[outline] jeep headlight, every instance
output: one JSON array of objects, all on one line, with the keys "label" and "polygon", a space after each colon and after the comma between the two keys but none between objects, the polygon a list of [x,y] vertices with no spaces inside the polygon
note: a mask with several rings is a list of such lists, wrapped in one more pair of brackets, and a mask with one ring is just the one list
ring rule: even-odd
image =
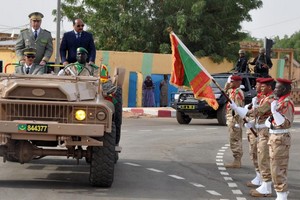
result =
[{"label": "jeep headlight", "polygon": [[82,121],[86,119],[86,112],[83,110],[77,110],[75,113],[75,119],[79,120],[77,121]]}]

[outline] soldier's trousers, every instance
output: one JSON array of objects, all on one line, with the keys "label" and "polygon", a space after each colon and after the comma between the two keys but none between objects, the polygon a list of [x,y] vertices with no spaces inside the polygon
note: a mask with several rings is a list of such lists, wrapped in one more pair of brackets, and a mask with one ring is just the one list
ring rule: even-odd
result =
[{"label": "soldier's trousers", "polygon": [[250,157],[254,166],[256,171],[258,172],[259,170],[257,156],[257,139],[255,135],[254,135],[250,129],[247,129],[246,131],[248,139],[249,145],[249,151]]},{"label": "soldier's trousers", "polygon": [[257,131],[259,139],[257,145],[257,151],[258,165],[261,176],[263,181],[268,182],[272,180],[271,176],[270,165],[270,158],[268,142],[269,138],[269,132],[268,128],[263,128],[261,129],[256,129],[259,131]]},{"label": "soldier's trousers", "polygon": [[280,192],[286,192],[288,189],[287,177],[287,173],[289,157],[289,152],[291,144],[291,138],[290,133],[285,133],[281,134],[271,134],[268,142],[270,155],[270,162],[272,179],[274,186],[275,191]]},{"label": "soldier's trousers", "polygon": [[227,121],[228,128],[230,136],[230,147],[233,153],[233,157],[236,158],[240,159],[241,158],[243,154],[242,143],[242,125],[243,124],[239,123],[239,127],[236,127],[236,123],[232,121]]}]

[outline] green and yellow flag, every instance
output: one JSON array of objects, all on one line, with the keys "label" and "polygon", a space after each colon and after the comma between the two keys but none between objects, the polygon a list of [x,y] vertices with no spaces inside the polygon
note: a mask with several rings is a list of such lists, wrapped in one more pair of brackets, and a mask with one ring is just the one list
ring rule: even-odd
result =
[{"label": "green and yellow flag", "polygon": [[178,87],[185,87],[190,88],[193,92],[196,99],[204,100],[212,107],[217,110],[219,106],[215,98],[215,96],[210,85],[212,78],[211,76],[192,53],[188,49],[182,42],[175,34],[171,31],[170,36],[172,47],[172,71],[170,81],[171,84]]}]

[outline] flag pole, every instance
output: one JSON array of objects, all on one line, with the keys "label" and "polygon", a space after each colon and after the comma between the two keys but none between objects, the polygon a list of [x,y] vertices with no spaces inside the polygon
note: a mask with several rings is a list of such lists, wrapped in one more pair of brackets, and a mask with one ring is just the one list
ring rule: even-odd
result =
[{"label": "flag pole", "polygon": [[[217,86],[228,101],[230,103],[232,103],[232,101],[221,87],[215,80],[215,79],[212,78],[212,82]],[[254,137],[258,137],[257,133],[256,132],[253,128],[250,128],[251,132],[256,136]],[[248,122],[246,118],[243,118],[243,122],[245,123],[249,123]]]}]

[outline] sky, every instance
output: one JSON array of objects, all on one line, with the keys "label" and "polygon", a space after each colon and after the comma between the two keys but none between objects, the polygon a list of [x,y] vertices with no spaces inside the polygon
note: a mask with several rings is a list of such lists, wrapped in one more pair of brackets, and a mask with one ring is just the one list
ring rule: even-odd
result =
[{"label": "sky", "polygon": [[[252,22],[242,22],[243,31],[248,32],[254,37],[259,38],[272,38],[276,36],[283,38],[285,35],[290,36],[294,33],[300,30],[300,0],[263,0],[263,7],[259,9],[251,11],[250,13],[252,17]],[[6,0],[5,7],[2,7],[0,14],[0,32],[13,33],[19,33],[20,29],[26,28],[29,23],[28,15],[32,12],[38,11],[44,14],[42,25],[42,28],[49,30],[54,38],[56,34],[56,23],[52,21],[56,18],[51,14],[53,9],[57,9],[57,0]],[[62,23],[61,32],[72,30],[72,22],[65,19]]]}]

